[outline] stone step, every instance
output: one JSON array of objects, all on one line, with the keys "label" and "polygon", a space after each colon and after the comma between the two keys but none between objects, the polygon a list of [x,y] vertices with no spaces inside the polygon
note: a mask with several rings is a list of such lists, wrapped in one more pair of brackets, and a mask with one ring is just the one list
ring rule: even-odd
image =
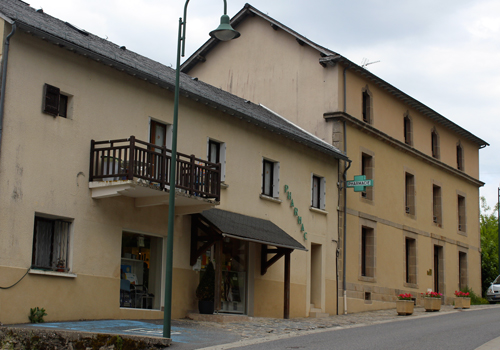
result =
[{"label": "stone step", "polygon": [[311,306],[309,314],[310,319],[311,318],[322,318],[329,317],[329,314],[325,313],[322,312],[321,309],[316,308],[312,306]]}]

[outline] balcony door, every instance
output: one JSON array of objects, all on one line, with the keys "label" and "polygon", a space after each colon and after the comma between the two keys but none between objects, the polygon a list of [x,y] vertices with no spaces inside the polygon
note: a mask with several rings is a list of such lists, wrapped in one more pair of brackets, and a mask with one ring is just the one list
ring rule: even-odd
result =
[{"label": "balcony door", "polygon": [[[159,147],[167,147],[170,151],[172,142],[171,131],[171,125],[150,119],[150,136],[149,143]],[[159,169],[161,149],[151,146],[151,151],[157,154],[152,154],[149,163],[151,174],[154,174],[155,178],[159,178],[160,174]],[[167,170],[166,177],[168,179],[169,174]],[[169,154],[167,151],[167,157]]]}]

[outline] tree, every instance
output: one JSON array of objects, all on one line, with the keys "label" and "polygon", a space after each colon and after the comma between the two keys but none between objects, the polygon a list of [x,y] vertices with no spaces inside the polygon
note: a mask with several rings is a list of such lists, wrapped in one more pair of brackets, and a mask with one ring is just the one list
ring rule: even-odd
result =
[{"label": "tree", "polygon": [[480,231],[481,233],[481,266],[482,288],[482,295],[484,296],[488,287],[489,287],[494,279],[499,275],[498,264],[498,219],[496,215],[498,208],[498,202],[491,212],[491,207],[488,206],[484,197],[481,197]]}]

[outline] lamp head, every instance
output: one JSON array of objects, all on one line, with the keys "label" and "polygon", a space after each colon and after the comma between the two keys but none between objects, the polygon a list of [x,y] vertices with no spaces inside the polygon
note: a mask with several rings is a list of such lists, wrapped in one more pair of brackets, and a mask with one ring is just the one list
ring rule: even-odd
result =
[{"label": "lamp head", "polygon": [[221,18],[221,22],[218,28],[210,32],[210,36],[214,38],[216,38],[222,41],[228,41],[239,37],[240,33],[233,29],[229,22],[230,22],[229,17],[228,15],[222,15]]}]

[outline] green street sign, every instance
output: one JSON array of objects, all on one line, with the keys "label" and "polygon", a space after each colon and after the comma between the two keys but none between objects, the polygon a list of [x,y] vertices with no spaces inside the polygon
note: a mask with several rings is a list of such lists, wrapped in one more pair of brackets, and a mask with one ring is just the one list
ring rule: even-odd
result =
[{"label": "green street sign", "polygon": [[354,180],[352,181],[346,181],[346,187],[350,188],[354,188],[355,193],[356,192],[362,192],[366,191],[366,187],[372,187],[373,185],[373,179],[369,179],[367,180],[365,175],[357,175],[359,176],[354,176]]}]

